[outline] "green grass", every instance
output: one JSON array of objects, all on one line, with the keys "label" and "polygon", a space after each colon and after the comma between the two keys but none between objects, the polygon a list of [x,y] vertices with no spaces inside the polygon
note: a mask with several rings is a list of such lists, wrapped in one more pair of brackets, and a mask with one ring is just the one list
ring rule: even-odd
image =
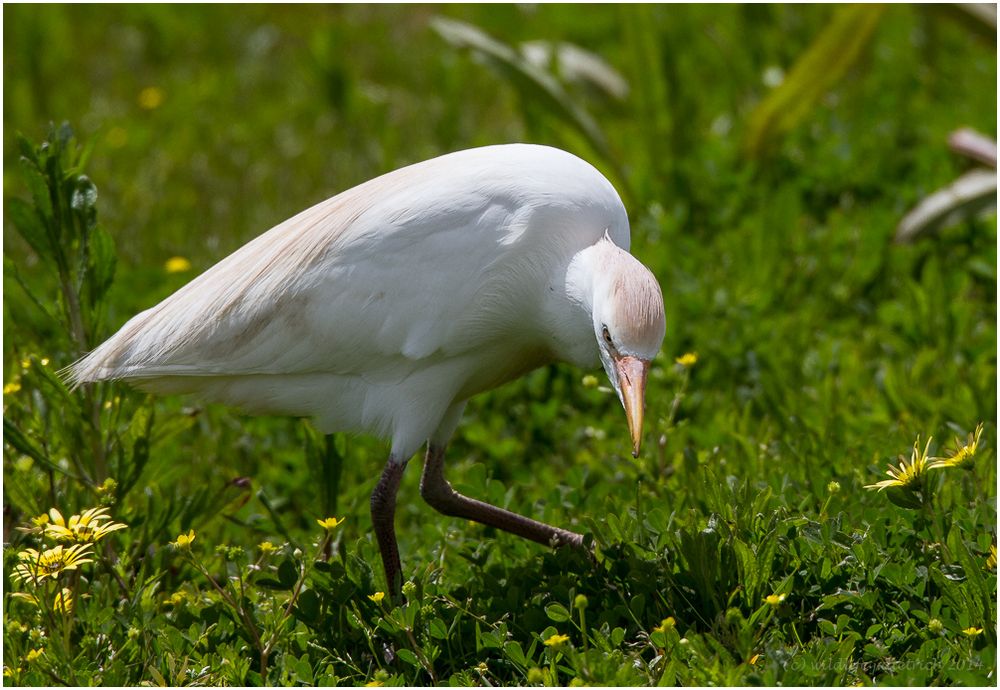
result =
[{"label": "green grass", "polygon": [[[764,71],[791,68],[836,12],[832,7],[545,6],[331,7],[4,6],[4,681],[10,684],[256,684],[988,684],[996,677],[996,568],[986,561],[996,542],[996,217],[969,219],[913,245],[893,245],[895,223],[921,199],[967,167],[946,149],[946,134],[965,125],[996,137],[996,45],[940,10],[893,6],[882,16],[859,62],[759,157],[746,155],[747,122],[769,92]],[[596,557],[554,553],[506,534],[437,514],[418,498],[419,458],[403,480],[397,521],[409,603],[395,608],[370,596],[385,589],[367,499],[387,454],[385,444],[366,437],[321,437],[301,420],[243,417],[237,411],[179,398],[148,398],[116,384],[66,392],[55,373],[120,325],[273,224],[324,198],[385,171],[450,150],[509,141],[552,143],[590,159],[614,180],[630,209],[635,254],[655,271],[664,289],[669,329],[649,385],[645,452],[632,461],[624,415],[612,393],[583,383],[585,372],[557,365],[473,400],[447,456],[455,489],[593,536]],[[510,47],[535,39],[572,42],[598,54],[626,78],[631,92],[621,103],[563,78],[555,101],[502,63],[485,66],[431,29],[438,15],[470,23]],[[99,504],[127,528],[102,538],[89,563],[39,584],[14,579],[19,553],[54,541],[14,529],[55,506],[67,517]],[[865,490],[919,440],[941,457],[982,421],[986,427],[971,469],[929,469],[918,492]],[[85,145],[80,159],[72,142],[46,172],[60,136],[47,125],[67,120]],[[21,231],[46,200],[66,201],[24,237]],[[574,109],[586,111],[599,127],[598,139],[573,120]],[[192,263],[188,272],[167,273],[166,260],[179,255]],[[54,607],[63,586],[75,596],[71,612]],[[168,545],[191,529],[197,537],[186,549]],[[347,518],[327,535],[317,518]],[[673,363],[685,351],[699,355],[690,369]],[[93,202],[83,172],[99,190]]]}]

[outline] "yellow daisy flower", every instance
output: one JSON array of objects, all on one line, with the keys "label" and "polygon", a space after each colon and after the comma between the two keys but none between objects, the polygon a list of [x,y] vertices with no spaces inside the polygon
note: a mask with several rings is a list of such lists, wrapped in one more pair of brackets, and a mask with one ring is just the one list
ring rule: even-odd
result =
[{"label": "yellow daisy flower", "polygon": [[45,525],[45,534],[59,541],[72,541],[82,543],[97,542],[111,532],[127,528],[125,524],[112,521],[107,508],[93,508],[85,510],[82,514],[72,516],[66,521],[57,509],[53,508],[48,512],[52,522]]},{"label": "yellow daisy flower", "polygon": [[73,611],[74,603],[73,591],[68,588],[62,588],[61,591],[56,594],[53,603],[53,610],[60,613],[70,613]]},{"label": "yellow daisy flower", "polygon": [[[62,588],[60,592],[56,593],[53,603],[52,608],[55,612],[62,613],[70,613],[73,609],[74,600],[72,591],[68,588]],[[10,597],[20,599],[36,607],[40,605],[39,600],[35,595],[24,592],[13,592]]]},{"label": "yellow daisy flower", "polygon": [[902,456],[899,456],[899,468],[890,465],[886,473],[892,478],[870,485],[866,485],[865,489],[876,489],[880,491],[889,488],[906,488],[911,490],[918,489],[923,482],[928,465],[928,451],[933,437],[929,437],[922,453],[919,449],[919,438],[914,445],[909,465]]},{"label": "yellow daisy flower", "polygon": [[962,633],[971,638],[976,637],[980,635],[984,632],[982,628],[974,627],[970,627],[963,630],[962,629]]},{"label": "yellow daisy flower", "polygon": [[13,577],[17,580],[25,582],[34,582],[49,578],[57,578],[63,571],[76,569],[82,564],[92,562],[91,545],[87,544],[75,544],[67,548],[59,545],[43,552],[39,552],[34,549],[28,549],[18,554],[21,562],[15,566]]},{"label": "yellow daisy flower", "polygon": [[976,454],[984,426],[981,422],[976,428],[974,432],[968,435],[966,443],[963,444],[960,439],[956,438],[955,443],[956,450],[947,458],[936,458],[928,466],[929,469],[934,469],[956,467],[971,469],[973,460]]}]

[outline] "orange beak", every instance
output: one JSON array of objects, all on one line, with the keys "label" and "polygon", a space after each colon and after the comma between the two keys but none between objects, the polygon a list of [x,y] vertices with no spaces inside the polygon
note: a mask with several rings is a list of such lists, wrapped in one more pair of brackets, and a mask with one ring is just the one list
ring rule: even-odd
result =
[{"label": "orange beak", "polygon": [[633,444],[633,457],[638,457],[641,443],[643,418],[644,414],[644,394],[650,362],[641,360],[630,356],[623,356],[615,361],[621,395]]}]

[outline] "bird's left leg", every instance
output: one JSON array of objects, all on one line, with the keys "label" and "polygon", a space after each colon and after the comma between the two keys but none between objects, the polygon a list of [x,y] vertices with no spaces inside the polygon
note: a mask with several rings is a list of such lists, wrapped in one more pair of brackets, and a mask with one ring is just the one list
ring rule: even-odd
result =
[{"label": "bird's left leg", "polygon": [[394,521],[397,493],[406,463],[397,461],[395,457],[390,456],[381,476],[371,495],[370,504],[372,522],[381,554],[386,577],[387,587],[392,598],[397,601],[401,597],[402,571],[395,531]]},{"label": "bird's left leg", "polygon": [[443,514],[473,520],[543,544],[555,546],[567,545],[583,547],[583,535],[539,522],[481,501],[470,498],[456,492],[445,478],[443,472],[444,446],[431,443],[428,447],[420,486],[421,494],[430,505]]}]

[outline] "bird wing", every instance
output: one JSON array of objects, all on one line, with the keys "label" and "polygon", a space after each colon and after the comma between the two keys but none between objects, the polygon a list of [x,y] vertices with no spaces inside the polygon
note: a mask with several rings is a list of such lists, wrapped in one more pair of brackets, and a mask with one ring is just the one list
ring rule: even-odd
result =
[{"label": "bird wing", "polygon": [[[119,332],[72,368],[75,382],[114,378],[138,379],[313,372],[403,377],[422,359],[457,355],[517,330],[518,324],[531,322],[533,304],[557,265],[597,239],[613,223],[619,244],[627,247],[628,232],[623,209],[611,185],[592,167],[567,153],[544,147],[513,145],[460,152],[398,170],[342,193],[287,220],[230,255],[159,304],[131,319]],[[606,187],[606,198],[595,201],[594,178]]]}]

